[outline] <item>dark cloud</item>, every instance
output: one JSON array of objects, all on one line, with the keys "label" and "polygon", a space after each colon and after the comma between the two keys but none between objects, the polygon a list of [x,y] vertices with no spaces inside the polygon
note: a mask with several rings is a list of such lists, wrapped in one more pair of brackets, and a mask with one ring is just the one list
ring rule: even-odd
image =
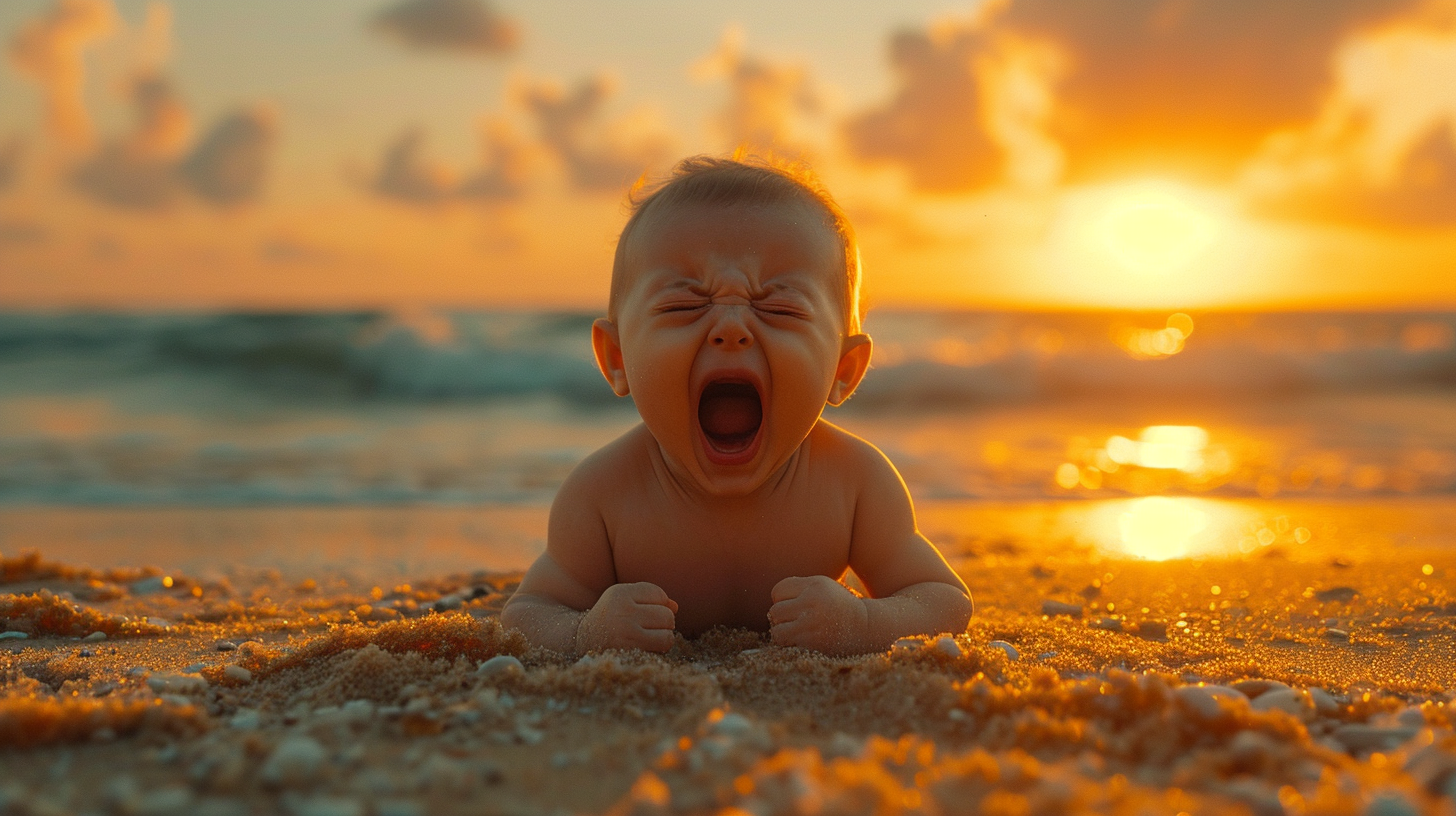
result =
[{"label": "dark cloud", "polygon": [[397,38],[406,44],[417,48],[442,50],[471,54],[494,55],[509,53],[515,50],[520,40],[520,29],[516,23],[501,16],[484,0],[404,0],[379,12],[372,23],[375,28]]},{"label": "dark cloud", "polygon": [[42,225],[36,222],[0,219],[0,249],[40,245],[48,242],[50,237],[49,231]]},{"label": "dark cloud", "polygon": [[1293,181],[1279,189],[1267,190],[1255,195],[1255,206],[1262,214],[1301,220],[1315,220],[1358,224],[1424,228],[1456,225],[1456,131],[1449,120],[1433,127],[1400,157],[1394,172],[1385,178],[1373,178],[1371,173],[1354,164],[1345,164],[1333,172],[1308,178],[1295,177]]},{"label": "dark cloud", "polygon": [[4,190],[12,184],[18,176],[20,164],[25,151],[25,142],[18,136],[13,136],[6,141],[0,144],[0,191]]},{"label": "dark cloud", "polygon": [[1147,172],[1173,173],[1204,179],[1227,179],[1253,155],[1270,132],[1309,121],[1317,114],[1333,84],[1332,58],[1338,46],[1352,34],[1411,12],[1424,0],[1011,0],[990,6],[974,21],[943,25],[928,33],[902,33],[893,40],[891,59],[900,81],[893,99],[850,120],[846,131],[851,152],[862,159],[899,162],[918,186],[928,189],[975,189],[998,181],[1006,167],[1008,138],[994,128],[999,109],[1015,96],[1001,81],[1009,68],[1036,59],[1050,102],[1041,126],[1061,150],[1066,179],[1076,181]]},{"label": "dark cloud", "polygon": [[255,198],[260,191],[273,141],[274,123],[272,113],[263,109],[238,111],[222,118],[189,152],[187,147],[193,131],[190,113],[169,80],[152,74],[135,80],[130,95],[136,110],[136,125],[128,135],[108,141],[71,174],[74,187],[97,202],[117,208],[143,211],[167,209],[189,194],[215,205],[233,205]]},{"label": "dark cloud", "polygon": [[419,128],[408,130],[386,148],[378,168],[368,185],[371,190],[384,197],[407,203],[429,205],[453,201],[502,202],[517,199],[525,193],[529,179],[530,165],[529,148],[505,122],[493,118],[483,123],[481,130],[483,162],[480,169],[463,179],[450,169],[430,158],[425,152],[425,133]]},{"label": "dark cloud", "polygon": [[899,90],[887,105],[852,118],[846,123],[845,134],[851,154],[870,163],[890,162],[902,165],[917,188],[935,191],[965,190],[985,186],[998,179],[1004,157],[1001,148],[990,139],[982,120],[982,93],[976,73],[976,58],[986,45],[981,33],[967,28],[942,30],[934,33],[900,32],[891,41],[890,60],[899,82]]},{"label": "dark cloud", "polygon": [[256,199],[261,191],[274,141],[275,117],[270,109],[255,108],[232,113],[218,122],[196,146],[179,167],[180,174],[195,195],[215,205],[232,205]]},{"label": "dark cloud", "polygon": [[166,208],[174,203],[184,191],[176,169],[176,160],[190,134],[191,124],[190,114],[170,83],[160,76],[145,76],[134,81],[130,90],[136,113],[136,124],[132,132],[123,137],[105,142],[97,152],[74,171],[72,181],[76,189],[101,203],[121,209],[150,210]]},{"label": "dark cloud", "polygon": [[625,120],[607,121],[602,114],[604,105],[614,90],[606,78],[598,76],[584,80],[569,92],[552,83],[535,83],[522,88],[522,102],[535,120],[542,145],[560,160],[573,184],[580,189],[594,191],[615,191],[623,189],[649,169],[666,161],[671,152],[670,140],[658,129]]},{"label": "dark cloud", "polygon": [[409,203],[428,204],[438,203],[452,197],[455,185],[448,170],[428,159],[423,153],[425,133],[419,129],[412,129],[404,133],[386,148],[378,170],[370,184],[371,189],[381,196]]},{"label": "dark cloud", "polygon": [[74,145],[88,144],[92,133],[91,121],[84,104],[85,52],[90,45],[108,35],[115,25],[115,11],[109,0],[60,0],[44,15],[23,25],[10,44],[9,58],[16,71],[40,84],[45,98],[47,131],[62,142]]}]

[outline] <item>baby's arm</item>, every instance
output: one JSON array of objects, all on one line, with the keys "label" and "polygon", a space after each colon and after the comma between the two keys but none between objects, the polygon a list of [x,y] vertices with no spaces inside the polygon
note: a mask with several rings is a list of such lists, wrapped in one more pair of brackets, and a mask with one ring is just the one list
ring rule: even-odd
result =
[{"label": "baby's arm", "polygon": [[774,587],[770,621],[775,642],[843,654],[885,650],[903,636],[963,631],[973,611],[969,591],[932,544],[917,531],[909,492],[891,463],[873,447],[863,443],[868,450],[854,452],[865,472],[856,506],[849,564],[871,595],[860,599],[828,575],[786,578]]},{"label": "baby's arm", "polygon": [[600,462],[587,461],[566,480],[551,508],[546,551],[535,561],[502,612],[502,625],[522,631],[533,645],[568,654],[578,654],[601,648],[636,648],[664,652],[672,647],[677,605],[658,585],[647,583],[616,584],[610,546],[595,494],[602,484]]}]

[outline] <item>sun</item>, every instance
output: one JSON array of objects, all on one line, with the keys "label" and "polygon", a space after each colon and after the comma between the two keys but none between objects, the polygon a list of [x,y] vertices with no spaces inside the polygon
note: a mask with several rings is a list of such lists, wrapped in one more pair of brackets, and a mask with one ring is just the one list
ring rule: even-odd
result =
[{"label": "sun", "polygon": [[1185,195],[1167,185],[1155,185],[1136,188],[1110,197],[1105,205],[1106,211],[1094,228],[1101,238],[1108,252],[1125,268],[1139,273],[1164,274],[1180,271],[1209,248],[1218,231],[1217,219]]},{"label": "sun", "polygon": [[1139,307],[1175,306],[1212,301],[1228,296],[1229,263],[1244,250],[1247,236],[1241,236],[1231,195],[1167,179],[1141,179],[1073,188],[1063,194],[1046,246],[1049,262],[1066,284],[1063,293],[1091,303]]}]

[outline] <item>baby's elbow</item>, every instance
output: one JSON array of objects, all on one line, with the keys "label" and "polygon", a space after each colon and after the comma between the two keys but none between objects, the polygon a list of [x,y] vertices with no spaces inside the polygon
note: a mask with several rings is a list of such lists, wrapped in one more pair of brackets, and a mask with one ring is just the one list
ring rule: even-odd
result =
[{"label": "baby's elbow", "polygon": [[522,596],[518,594],[511,597],[503,607],[500,614],[500,622],[503,628],[510,630],[522,630],[526,627],[528,614],[527,604]]},{"label": "baby's elbow", "polygon": [[948,593],[948,601],[945,608],[946,612],[946,620],[950,631],[963,632],[968,625],[970,620],[974,613],[974,603],[969,591],[956,586],[954,592]]}]

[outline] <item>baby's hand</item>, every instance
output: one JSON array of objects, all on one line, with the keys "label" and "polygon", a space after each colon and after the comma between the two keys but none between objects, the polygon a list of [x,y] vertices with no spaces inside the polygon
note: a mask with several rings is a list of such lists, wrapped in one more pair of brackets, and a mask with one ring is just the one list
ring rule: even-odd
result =
[{"label": "baby's hand", "polygon": [[614,584],[607,588],[581,621],[577,630],[576,645],[579,652],[610,648],[636,648],[657,652],[666,652],[672,647],[677,603],[668,597],[663,589],[651,582]]},{"label": "baby's hand", "polygon": [[768,614],[773,642],[785,646],[798,646],[833,654],[853,653],[859,650],[868,633],[868,611],[862,600],[837,581],[824,575],[784,578],[773,587],[771,596],[774,603]]}]

